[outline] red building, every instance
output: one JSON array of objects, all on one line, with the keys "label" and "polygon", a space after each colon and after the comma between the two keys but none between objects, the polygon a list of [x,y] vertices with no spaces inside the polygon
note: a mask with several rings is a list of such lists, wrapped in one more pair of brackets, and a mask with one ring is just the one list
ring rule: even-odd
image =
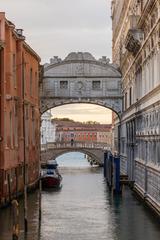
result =
[{"label": "red building", "polygon": [[33,185],[37,181],[39,174],[39,130],[40,125],[39,118],[40,120],[39,106],[39,68],[40,58],[29,45],[25,42],[25,38],[21,29],[16,29],[14,24],[5,18],[5,13],[0,12],[0,17],[0,205],[4,204],[13,198],[14,196],[23,191],[24,181],[24,163],[25,165],[28,186]]},{"label": "red building", "polygon": [[88,143],[86,142],[93,143],[102,143],[110,148],[111,148],[112,140],[112,124],[86,124],[78,122],[66,121],[68,122],[62,121],[57,121],[55,122],[57,126],[56,129],[56,138],[57,142],[63,142],[65,143],[73,141],[76,142],[81,142]]}]

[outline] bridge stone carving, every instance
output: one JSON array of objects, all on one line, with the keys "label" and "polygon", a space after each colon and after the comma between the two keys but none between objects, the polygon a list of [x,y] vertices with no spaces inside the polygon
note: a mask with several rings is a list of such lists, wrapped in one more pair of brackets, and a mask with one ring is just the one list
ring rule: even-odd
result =
[{"label": "bridge stone carving", "polygon": [[104,153],[108,148],[108,146],[107,145],[101,144],[95,143],[97,144],[89,143],[81,143],[77,142],[79,143],[74,143],[72,146],[71,143],[49,143],[42,146],[41,157],[41,162],[45,164],[47,160],[55,159],[59,156],[66,153],[71,152],[81,152],[89,156],[93,159],[99,164],[103,164],[104,160]]},{"label": "bridge stone carving", "polygon": [[90,53],[86,53],[78,52],[79,53],[72,52],[63,60],[59,59],[58,57],[54,57],[54,59],[51,59],[50,64],[44,64],[44,70],[43,77],[41,85],[41,113],[43,113],[49,109],[58,106],[66,104],[75,103],[89,103],[98,105],[103,106],[110,109],[114,111],[120,116],[122,111],[122,104],[121,81],[121,74],[118,69],[114,65],[109,63],[109,60],[104,57],[100,60],[96,60]]}]

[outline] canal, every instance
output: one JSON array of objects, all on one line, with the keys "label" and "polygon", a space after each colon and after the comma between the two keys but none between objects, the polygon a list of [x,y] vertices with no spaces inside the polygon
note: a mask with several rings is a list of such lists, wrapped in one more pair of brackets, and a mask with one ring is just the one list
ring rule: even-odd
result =
[{"label": "canal", "polygon": [[[108,191],[106,184],[103,177],[102,170],[96,167],[90,167],[83,155],[79,153],[72,153],[59,157],[58,162],[61,167],[61,172],[63,176],[63,188],[59,191],[42,192],[42,210],[43,214],[40,232],[38,226],[38,191],[30,194],[28,198],[28,202],[29,210],[28,214],[29,222],[29,231],[27,240],[104,240],[156,240],[160,240],[160,223],[156,217],[144,207],[142,203],[138,201],[131,191],[126,186],[123,196],[114,198]],[[11,208],[0,210],[0,240],[7,240],[11,239]],[[23,239],[23,201],[20,199],[20,222],[21,226],[20,239]]]}]

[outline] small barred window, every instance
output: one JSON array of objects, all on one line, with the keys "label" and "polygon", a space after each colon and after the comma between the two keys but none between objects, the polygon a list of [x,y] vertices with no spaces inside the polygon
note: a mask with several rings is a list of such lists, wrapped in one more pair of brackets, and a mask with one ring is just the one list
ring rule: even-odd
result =
[{"label": "small barred window", "polygon": [[92,89],[95,90],[99,90],[100,88],[100,81],[93,81],[92,84]]},{"label": "small barred window", "polygon": [[60,89],[67,89],[68,87],[68,81],[60,81]]}]

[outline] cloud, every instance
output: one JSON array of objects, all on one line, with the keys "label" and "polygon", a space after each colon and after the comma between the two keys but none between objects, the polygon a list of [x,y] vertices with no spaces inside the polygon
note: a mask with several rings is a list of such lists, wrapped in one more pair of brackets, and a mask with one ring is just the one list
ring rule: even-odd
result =
[{"label": "cloud", "polygon": [[[111,38],[112,34],[110,6],[111,2],[110,0],[1,0],[1,11],[6,12],[7,19],[12,21],[16,26],[16,28],[22,28],[27,41],[31,46],[41,57],[43,63],[48,62],[51,57],[55,55],[63,58],[73,51],[86,51],[92,53],[97,59],[105,55],[111,58]],[[90,105],[90,107],[79,104],[78,106],[64,106],[61,108],[55,108],[54,111],[55,115],[60,116],[74,117],[77,120],[92,120],[104,122],[111,118],[111,114],[105,108],[101,108],[95,105]]]},{"label": "cloud", "polygon": [[42,57],[42,62],[46,62],[53,55],[57,55],[63,58],[71,51],[89,51],[98,58],[104,55],[111,57],[111,30],[110,7],[110,0],[39,0],[1,0],[1,11],[5,11],[8,19],[14,22],[17,28],[24,28],[24,33],[28,42],[38,53]]},{"label": "cloud", "polygon": [[111,123],[112,117],[112,111],[108,109],[97,105],[89,104],[67,104],[69,105],[65,105],[54,108],[52,110],[53,117],[63,118],[65,117],[70,118],[77,121],[87,121],[92,120],[97,121],[103,123]]}]

